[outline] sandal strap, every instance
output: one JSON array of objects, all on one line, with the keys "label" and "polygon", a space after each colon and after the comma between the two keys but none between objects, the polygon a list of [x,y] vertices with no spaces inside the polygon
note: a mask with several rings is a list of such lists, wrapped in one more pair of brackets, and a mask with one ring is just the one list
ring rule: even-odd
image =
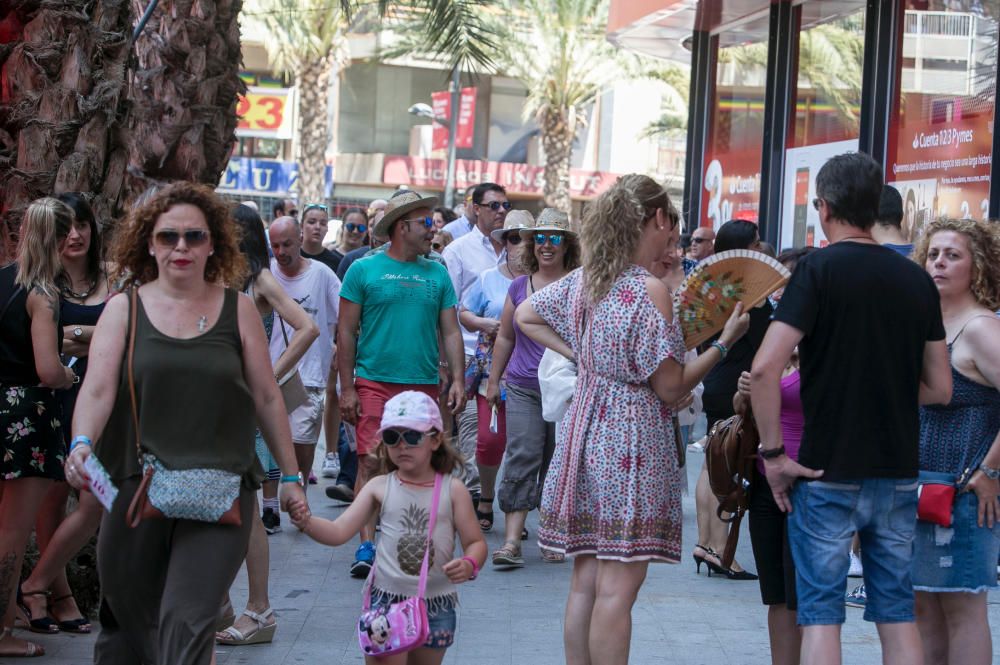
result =
[{"label": "sandal strap", "polygon": [[22,596],[40,596],[49,597],[53,594],[48,590],[34,591],[24,591],[22,588],[21,593]]},{"label": "sandal strap", "polygon": [[259,614],[251,610],[244,610],[243,614],[249,617],[258,623],[259,627],[263,627],[267,624],[267,620],[273,617],[273,608],[268,608],[267,610]]},{"label": "sandal strap", "polygon": [[230,641],[235,641],[242,642],[248,638],[242,634],[235,626],[230,626],[225,629],[222,633],[226,635],[230,638]]},{"label": "sandal strap", "polygon": [[70,593],[58,597],[54,597],[50,599],[52,603],[57,603],[74,597],[72,593]]}]

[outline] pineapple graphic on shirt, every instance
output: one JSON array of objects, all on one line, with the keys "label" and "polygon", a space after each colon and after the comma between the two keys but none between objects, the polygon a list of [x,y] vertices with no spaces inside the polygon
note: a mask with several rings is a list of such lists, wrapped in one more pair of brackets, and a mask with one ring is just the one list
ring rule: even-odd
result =
[{"label": "pineapple graphic on shirt", "polygon": [[[406,574],[416,576],[420,574],[420,570],[423,559],[428,536],[429,511],[414,504],[410,504],[409,508],[404,511],[403,520],[405,535],[400,536],[397,543],[397,558],[401,570]],[[434,551],[432,546],[429,550],[429,568],[434,565]]]}]

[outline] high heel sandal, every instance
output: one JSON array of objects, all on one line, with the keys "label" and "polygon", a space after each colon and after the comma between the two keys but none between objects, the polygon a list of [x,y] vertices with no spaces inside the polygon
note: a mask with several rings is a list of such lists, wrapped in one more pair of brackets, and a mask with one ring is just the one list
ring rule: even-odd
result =
[{"label": "high heel sandal", "polygon": [[[696,553],[692,551],[692,557],[696,564],[696,574],[700,574],[700,567],[703,562],[710,567],[712,564],[708,560],[706,556],[700,556]],[[712,554],[712,549],[700,544],[696,544],[695,548],[703,550],[707,554]],[[709,571],[709,577],[711,572]]]},{"label": "high heel sandal", "polygon": [[28,607],[24,600],[25,596],[41,596],[47,598],[51,596],[50,591],[44,591],[24,592],[19,585],[16,596],[16,604],[28,621],[28,630],[35,633],[44,634],[53,634],[59,632],[59,626],[53,619],[45,614],[36,618]]},{"label": "high heel sandal", "polygon": [[759,579],[757,575],[745,570],[735,571],[731,568],[726,568],[721,565],[721,557],[713,548],[698,545],[709,556],[715,557],[720,563],[716,563],[705,557],[700,558],[708,568],[708,576],[711,577],[713,572],[726,578],[732,580],[746,581]]}]

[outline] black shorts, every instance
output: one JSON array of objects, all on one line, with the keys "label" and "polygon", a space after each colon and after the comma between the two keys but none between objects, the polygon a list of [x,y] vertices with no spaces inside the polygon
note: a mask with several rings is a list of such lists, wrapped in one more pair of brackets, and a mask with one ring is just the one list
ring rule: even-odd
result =
[{"label": "black shorts", "polygon": [[749,531],[758,575],[762,601],[766,605],[776,605],[785,604],[789,610],[797,610],[797,601],[795,587],[795,569],[789,544],[787,524],[787,515],[778,508],[767,480],[755,467],[750,493],[749,512]]}]

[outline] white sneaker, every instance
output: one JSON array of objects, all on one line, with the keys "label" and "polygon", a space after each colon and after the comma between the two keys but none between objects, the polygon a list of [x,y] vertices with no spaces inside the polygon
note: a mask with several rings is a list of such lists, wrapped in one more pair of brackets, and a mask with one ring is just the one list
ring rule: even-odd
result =
[{"label": "white sneaker", "polygon": [[327,453],[323,461],[321,473],[324,478],[336,478],[338,475],[340,470],[339,459],[336,453]]},{"label": "white sneaker", "polygon": [[848,574],[848,577],[857,578],[863,577],[863,566],[860,557],[852,551],[850,553],[850,566]]}]

